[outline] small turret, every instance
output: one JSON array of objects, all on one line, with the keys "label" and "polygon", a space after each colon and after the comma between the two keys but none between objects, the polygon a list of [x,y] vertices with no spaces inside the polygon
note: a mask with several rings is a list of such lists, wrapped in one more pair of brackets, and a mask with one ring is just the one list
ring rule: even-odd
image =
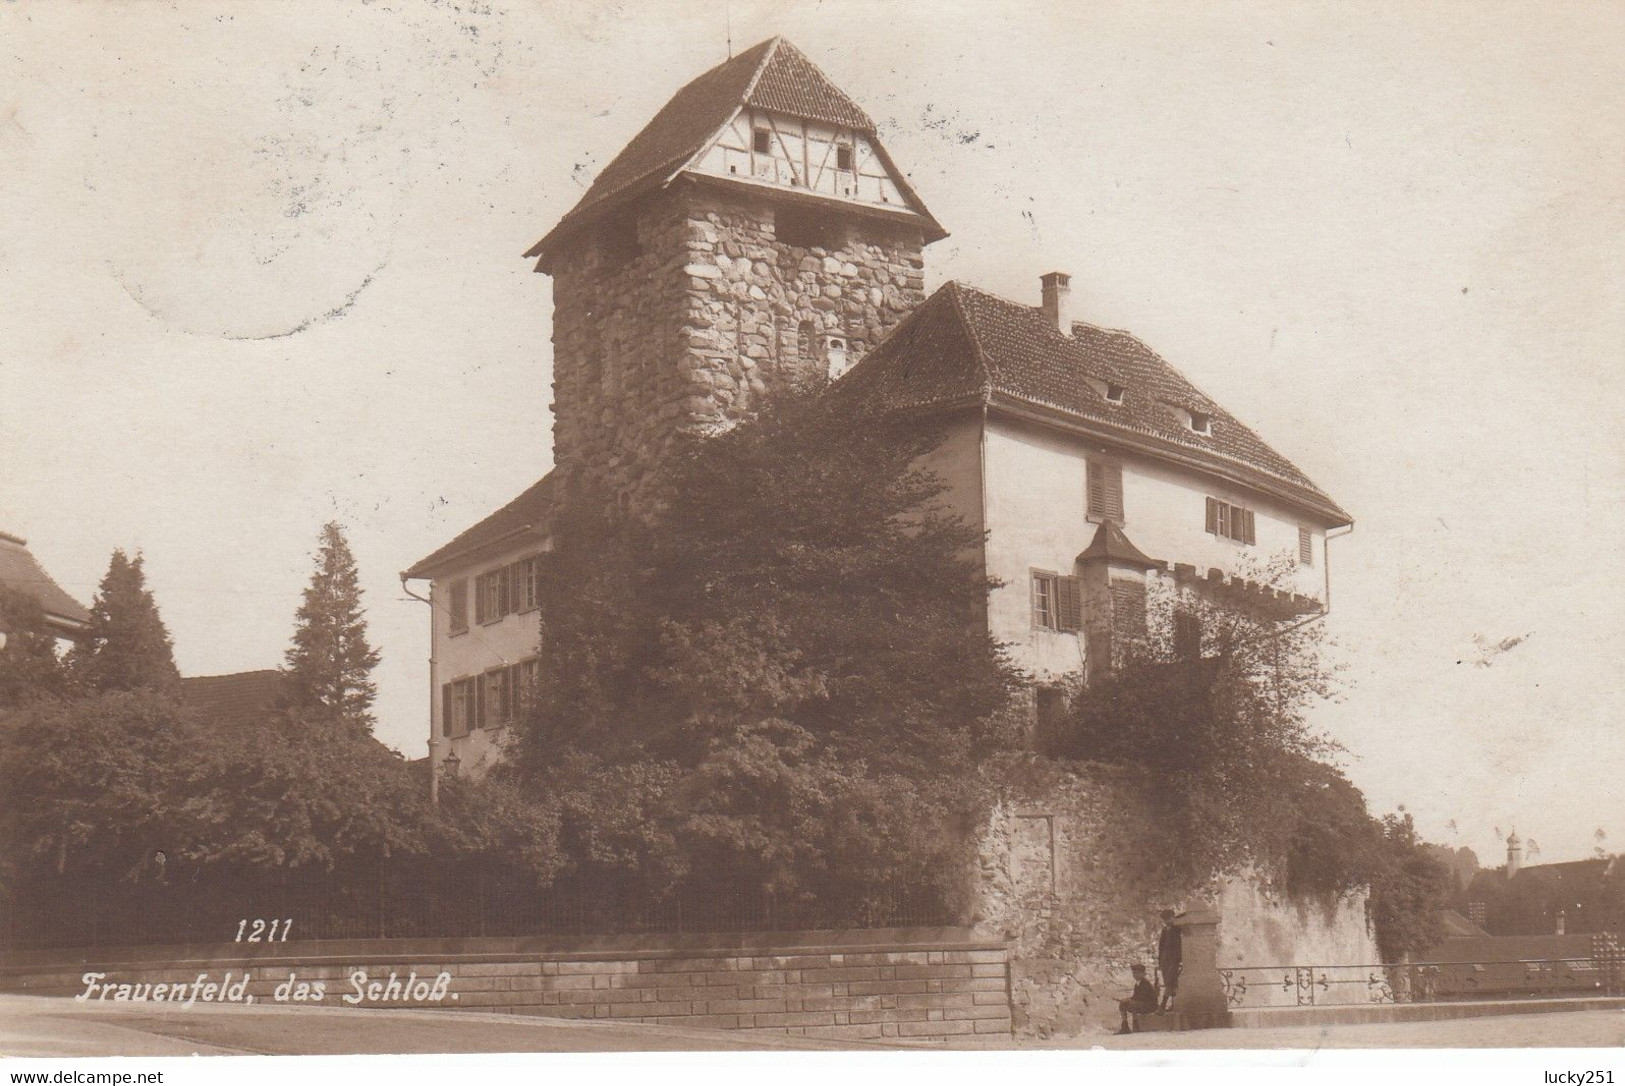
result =
[{"label": "small turret", "polygon": [[1514,831],[1507,837],[1507,851],[1506,874],[1508,878],[1515,876],[1520,869],[1523,859],[1523,846],[1521,838]]}]

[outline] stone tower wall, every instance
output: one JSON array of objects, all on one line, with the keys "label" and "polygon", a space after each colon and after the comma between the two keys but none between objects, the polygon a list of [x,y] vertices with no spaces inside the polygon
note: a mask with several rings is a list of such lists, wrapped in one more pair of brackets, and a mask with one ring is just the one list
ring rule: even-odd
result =
[{"label": "stone tower wall", "polygon": [[628,224],[602,229],[560,259],[554,269],[554,375],[555,461],[605,482],[624,502],[637,503],[665,451],[679,434],[715,432],[750,415],[779,387],[827,371],[822,345],[831,334],[846,340],[848,363],[856,360],[925,298],[919,231],[846,214],[824,245],[790,245],[777,237],[783,201],[686,184],[645,201],[625,214],[636,218],[638,254],[625,259]]}]

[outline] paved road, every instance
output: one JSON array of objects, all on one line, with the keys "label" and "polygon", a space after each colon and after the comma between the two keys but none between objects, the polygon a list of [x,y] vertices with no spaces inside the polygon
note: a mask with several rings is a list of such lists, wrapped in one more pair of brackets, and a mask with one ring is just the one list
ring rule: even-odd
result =
[{"label": "paved road", "polygon": [[403,1053],[456,1053],[775,1050],[848,1049],[861,1046],[836,1044],[811,1039],[626,1023],[587,1022],[468,1012],[200,1005],[191,1008],[135,1004],[78,1004],[69,999],[0,995],[0,1055],[12,1056],[317,1055]]},{"label": "paved road", "polygon": [[[1441,1021],[1217,1030],[1111,1036],[1089,1041],[1088,1045],[1114,1050],[1157,1049],[1260,1048],[1486,1048],[1561,1047],[1619,1047],[1625,1044],[1625,1009],[1481,1017]],[[1066,1044],[1047,1047],[1076,1047]]]},{"label": "paved road", "polygon": [[[793,1050],[875,1048],[799,1038],[609,1022],[585,1022],[465,1012],[274,1007],[196,1006],[191,1009],[139,1004],[79,1004],[63,999],[0,995],[0,1056],[47,1056],[430,1053]],[[1109,1050],[1256,1048],[1383,1048],[1614,1047],[1625,1045],[1625,1009],[1504,1016],[1430,1022],[1219,1030],[1122,1036],[1099,1035],[1073,1041],[1044,1043],[1044,1048],[1103,1048]]]}]

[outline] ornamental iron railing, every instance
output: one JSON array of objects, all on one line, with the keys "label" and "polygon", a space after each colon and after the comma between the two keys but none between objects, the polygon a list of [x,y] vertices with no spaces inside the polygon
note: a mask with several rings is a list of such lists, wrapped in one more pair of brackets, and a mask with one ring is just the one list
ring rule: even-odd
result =
[{"label": "ornamental iron railing", "polygon": [[1588,995],[1625,996],[1625,951],[1616,935],[1597,935],[1589,956],[1520,960],[1436,961],[1389,964],[1317,965],[1309,964],[1235,967],[1219,970],[1222,986],[1231,1009],[1279,1006],[1324,1006],[1573,997]]}]

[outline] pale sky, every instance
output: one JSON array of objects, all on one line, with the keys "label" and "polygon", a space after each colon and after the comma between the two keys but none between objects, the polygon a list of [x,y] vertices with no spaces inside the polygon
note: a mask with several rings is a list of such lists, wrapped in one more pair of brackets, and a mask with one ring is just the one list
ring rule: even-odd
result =
[{"label": "pale sky", "polygon": [[[1378,811],[1406,803],[1427,835],[1500,861],[1496,827],[1538,840],[1544,861],[1586,856],[1600,825],[1625,849],[1622,579],[1610,549],[1625,527],[1625,365],[1625,4],[901,2],[731,0],[734,49],[783,32],[877,119],[883,141],[952,236],[927,250],[928,288],[953,277],[1035,305],[1041,272],[1070,270],[1080,318],[1134,331],[1303,469],[1357,518],[1355,533],[1332,544],[1333,628],[1349,670],[1345,698],[1319,715]],[[0,529],[21,534],[66,588],[87,603],[114,547],[140,550],[186,675],[278,666],[321,523],[341,519],[360,559],[379,667],[379,736],[416,758],[428,733],[427,615],[399,589],[396,573],[514,496],[550,467],[550,282],[520,257],[678,87],[727,56],[724,0],[651,4],[544,0],[121,4],[18,0],[0,6]]]}]

